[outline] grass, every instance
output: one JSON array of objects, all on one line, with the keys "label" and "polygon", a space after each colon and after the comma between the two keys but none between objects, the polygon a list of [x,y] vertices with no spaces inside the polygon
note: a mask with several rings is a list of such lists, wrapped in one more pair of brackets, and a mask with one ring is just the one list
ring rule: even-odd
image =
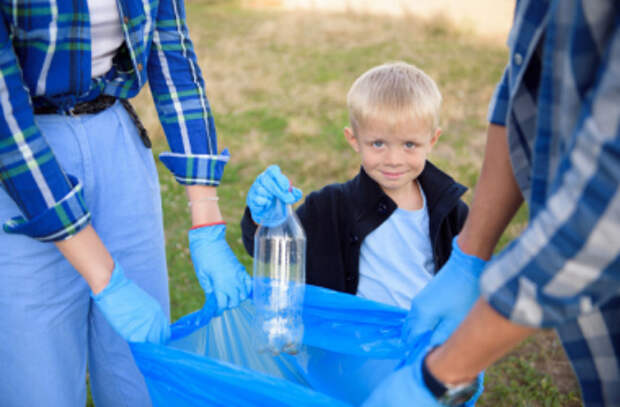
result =
[{"label": "grass", "polygon": [[[372,66],[388,61],[403,60],[419,66],[437,81],[444,98],[441,123],[444,132],[430,159],[472,189],[480,171],[485,141],[486,111],[496,81],[500,78],[507,54],[505,48],[456,30],[440,19],[429,22],[410,17],[396,18],[360,15],[306,13],[247,10],[228,0],[187,3],[188,23],[207,85],[207,91],[214,112],[220,148],[228,147],[232,155],[219,190],[221,208],[228,223],[228,241],[240,260],[251,270],[251,259],[242,247],[238,223],[243,211],[246,192],[256,176],[269,164],[277,163],[295,184],[307,193],[331,182],[345,181],[357,172],[360,161],[344,141],[342,130],[347,124],[345,105],[346,93],[355,78]],[[531,338],[488,370],[480,406],[581,406],[577,385],[555,334],[543,331]],[[183,189],[158,161],[163,199],[173,320],[200,307],[205,299],[193,273],[186,236],[190,221]],[[155,155],[168,149],[146,89],[135,103],[154,141]],[[502,237],[501,246],[519,234],[527,220],[527,210],[523,208]],[[471,201],[471,191],[464,198]]]}]

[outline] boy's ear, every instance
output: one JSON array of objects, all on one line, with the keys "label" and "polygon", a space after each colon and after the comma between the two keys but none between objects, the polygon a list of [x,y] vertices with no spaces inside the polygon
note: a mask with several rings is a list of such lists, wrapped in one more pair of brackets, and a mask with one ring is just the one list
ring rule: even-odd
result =
[{"label": "boy's ear", "polygon": [[439,127],[435,130],[430,142],[430,146],[432,147],[435,145],[438,140],[440,136],[442,131]]},{"label": "boy's ear", "polygon": [[359,152],[359,144],[357,139],[354,134],[352,129],[349,127],[345,127],[344,130],[344,135],[347,141],[356,152]]}]

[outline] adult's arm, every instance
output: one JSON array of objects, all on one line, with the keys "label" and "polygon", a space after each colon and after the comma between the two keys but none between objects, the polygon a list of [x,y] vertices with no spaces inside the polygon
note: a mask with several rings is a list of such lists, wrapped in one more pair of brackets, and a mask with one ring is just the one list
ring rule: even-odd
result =
[{"label": "adult's arm", "polygon": [[523,198],[513,175],[508,148],[505,127],[491,123],[488,127],[484,161],[468,217],[458,239],[459,246],[464,253],[488,260],[491,256],[498,241],[506,227],[522,203]]},{"label": "adult's arm", "polygon": [[72,265],[82,275],[89,285],[94,295],[97,294],[103,290],[109,282],[114,266],[114,261],[91,225],[88,225],[82,230],[70,238],[55,243],[57,247],[65,257]]},{"label": "adult's arm", "polygon": [[187,199],[192,202],[191,213],[193,226],[215,223],[223,220],[217,201],[208,199],[217,195],[215,186],[219,185],[228,156],[227,150],[218,155],[216,131],[202,76],[188,31],[184,3],[180,0],[167,0],[160,3],[155,24],[152,47],[147,66],[149,82],[156,108],[171,150],[160,155],[161,160],[174,175],[177,181],[186,186]]},{"label": "adult's arm", "polygon": [[[182,0],[163,0],[159,5],[147,67],[148,78],[154,102],[171,151],[160,154],[160,159],[173,174],[178,182],[184,185],[218,186],[229,157],[227,150],[218,154],[216,131],[212,113],[206,95],[203,77],[199,67],[187,26],[185,8]],[[201,188],[192,188],[187,191],[190,199],[213,194],[213,190]]]},{"label": "adult's arm", "polygon": [[22,70],[13,48],[8,28],[4,19],[0,19],[0,180],[4,189],[16,204],[20,211],[10,220],[2,219],[4,230],[8,233],[24,234],[41,241],[59,241],[77,233],[89,224],[90,215],[84,202],[82,188],[79,180],[64,172],[35,122],[29,93],[22,76]]},{"label": "adult's arm", "polygon": [[0,141],[0,177],[4,189],[17,205],[21,213],[5,222],[4,229],[7,233],[20,233],[44,242],[54,242],[62,253],[85,279],[95,294],[101,291],[108,282],[114,266],[113,260],[90,224],[90,216],[83,198],[82,186],[76,178],[65,173],[57,161],[51,149],[35,123],[30,97],[22,77],[22,71],[10,40],[6,24],[3,19],[0,23]]},{"label": "adult's arm", "polygon": [[526,230],[489,265],[481,279],[481,288],[484,299],[480,299],[470,314],[450,339],[428,357],[429,369],[448,383],[461,381],[487,367],[537,328],[557,325],[587,314],[617,294],[620,289],[620,277],[617,272],[620,265],[620,242],[617,237],[620,214],[620,171],[617,158],[620,148],[620,84],[617,79],[620,68],[620,35],[617,26],[612,34],[589,97],[584,104],[573,136],[574,142],[563,157],[546,204],[531,221]]}]

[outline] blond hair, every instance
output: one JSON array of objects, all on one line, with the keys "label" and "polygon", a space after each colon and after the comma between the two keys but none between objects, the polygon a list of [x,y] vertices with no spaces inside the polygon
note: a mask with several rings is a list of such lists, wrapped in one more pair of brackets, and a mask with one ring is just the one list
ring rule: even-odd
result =
[{"label": "blond hair", "polygon": [[360,127],[366,126],[377,121],[395,125],[406,119],[424,120],[428,125],[431,132],[439,126],[439,112],[442,98],[436,83],[426,74],[415,66],[402,62],[395,62],[381,65],[372,68],[360,76],[353,84],[347,95],[347,102],[350,122],[354,132],[358,131]]}]

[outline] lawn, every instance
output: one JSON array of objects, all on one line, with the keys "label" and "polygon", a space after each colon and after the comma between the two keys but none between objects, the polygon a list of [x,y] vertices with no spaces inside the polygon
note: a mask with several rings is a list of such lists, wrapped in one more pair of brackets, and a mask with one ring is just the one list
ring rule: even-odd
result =
[{"label": "lawn", "polygon": [[[505,47],[452,28],[441,18],[429,23],[412,17],[398,18],[361,15],[308,13],[249,10],[227,1],[190,1],[187,5],[188,23],[207,86],[207,91],[215,117],[220,148],[228,147],[232,155],[219,190],[220,206],[228,223],[228,241],[241,261],[251,270],[252,264],[241,243],[239,223],[243,210],[246,192],[257,174],[270,164],[277,163],[297,187],[308,193],[328,183],[344,181],[358,172],[359,160],[344,140],[342,129],[347,125],[346,94],[354,79],[370,67],[387,61],[402,60],[418,65],[437,81],[444,98],[441,121],[443,134],[430,159],[468,187],[473,188],[480,170],[485,140],[486,110],[496,81],[500,78],[507,54]],[[562,349],[553,332],[543,332],[531,338],[488,371],[480,406],[581,406],[578,388]],[[164,206],[166,237],[173,320],[200,307],[204,298],[193,272],[187,244],[187,231],[190,221],[183,189],[158,161]],[[149,95],[147,90],[134,101],[154,141],[154,154],[165,151],[167,147]],[[501,246],[518,234],[525,224],[528,212],[523,208],[502,238]],[[469,191],[464,200],[472,200]]]}]

